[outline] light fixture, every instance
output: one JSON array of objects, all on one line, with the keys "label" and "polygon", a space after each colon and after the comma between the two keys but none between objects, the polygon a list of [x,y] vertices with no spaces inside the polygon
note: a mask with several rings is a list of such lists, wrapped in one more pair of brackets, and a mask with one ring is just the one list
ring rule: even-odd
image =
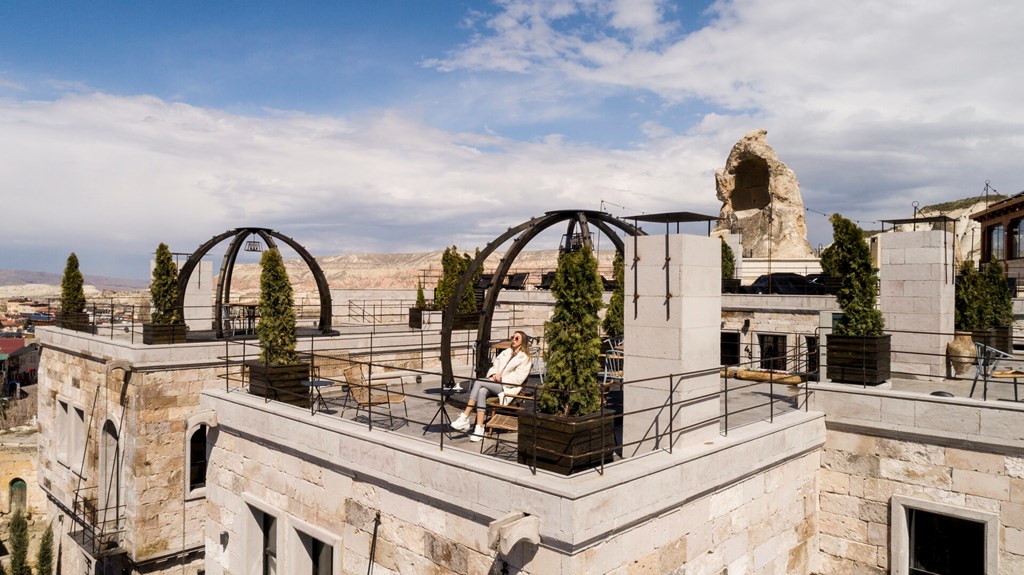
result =
[{"label": "light fixture", "polygon": [[263,252],[263,247],[261,242],[256,240],[250,240],[246,242],[245,248],[244,248],[246,252]]}]

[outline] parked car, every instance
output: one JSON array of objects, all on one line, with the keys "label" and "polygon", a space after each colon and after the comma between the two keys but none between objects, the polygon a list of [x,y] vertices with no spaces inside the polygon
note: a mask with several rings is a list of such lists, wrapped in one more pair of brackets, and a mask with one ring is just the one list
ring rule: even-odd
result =
[{"label": "parked car", "polygon": [[808,278],[800,274],[789,272],[776,272],[774,273],[761,275],[753,282],[744,288],[744,293],[755,294],[770,294],[805,295],[818,295],[824,293],[824,286],[808,280]]}]

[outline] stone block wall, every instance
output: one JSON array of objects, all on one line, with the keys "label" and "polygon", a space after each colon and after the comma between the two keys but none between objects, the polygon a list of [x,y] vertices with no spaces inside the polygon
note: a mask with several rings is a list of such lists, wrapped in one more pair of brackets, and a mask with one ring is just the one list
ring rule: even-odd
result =
[{"label": "stone block wall", "polygon": [[887,331],[892,331],[892,371],[919,377],[941,378],[946,375],[945,348],[953,335],[955,296],[953,246],[952,234],[937,230],[881,234],[878,238],[880,249],[880,291],[879,304],[884,316]]},{"label": "stone block wall", "polygon": [[[495,574],[507,571],[529,575],[560,573],[715,573],[808,574],[815,571],[819,450],[825,437],[821,414],[793,413],[777,418],[775,424],[754,424],[697,446],[620,461],[606,467],[604,476],[592,471],[567,478],[542,471],[533,476],[525,466],[448,446],[442,451],[418,437],[385,431],[368,431],[365,426],[324,416],[310,417],[304,410],[277,403],[264,403],[245,394],[211,391],[203,393],[203,406],[217,411],[218,428],[208,437],[211,446],[206,533],[206,570],[211,575],[248,572],[257,566],[261,534],[253,510],[277,517],[278,572],[302,572],[308,557],[296,542],[305,533],[331,545],[337,574],[366,573],[372,550],[375,573]],[[519,544],[505,557],[489,546],[488,525],[495,520],[517,510],[539,520],[540,545]]]},{"label": "stone block wall", "polygon": [[998,516],[998,540],[987,542],[998,546],[998,573],[1024,573],[1024,409],[1014,404],[999,405],[958,398],[951,399],[858,389],[848,386],[824,385],[815,391],[815,408],[823,409],[827,414],[827,437],[821,460],[820,496],[820,555],[823,574],[881,574],[897,572],[891,542],[893,535],[890,515],[893,495],[945,505],[968,514],[986,513]]},{"label": "stone block wall", "polygon": [[36,459],[38,434],[34,429],[0,430],[0,541],[9,553],[11,549],[9,538],[10,532],[9,527],[13,512],[10,487],[12,482],[19,479],[25,482],[26,491],[25,514],[28,524],[29,541],[28,558],[30,565],[34,565],[40,541],[48,522],[46,512],[46,499],[36,480]]}]

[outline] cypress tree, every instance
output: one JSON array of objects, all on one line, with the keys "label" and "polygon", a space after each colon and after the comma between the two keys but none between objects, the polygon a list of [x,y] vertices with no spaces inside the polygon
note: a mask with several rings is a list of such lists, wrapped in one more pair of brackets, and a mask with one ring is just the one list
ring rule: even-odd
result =
[{"label": "cypress tree", "polygon": [[553,315],[545,327],[548,346],[546,357],[547,372],[538,403],[541,412],[572,417],[588,415],[600,410],[600,394],[597,384],[597,376],[600,366],[600,344],[598,312],[602,306],[602,284],[597,271],[597,262],[589,249],[560,253],[556,274],[551,290],[555,300]]},{"label": "cypress tree", "polygon": [[86,303],[84,292],[84,279],[82,274],[79,269],[79,262],[76,255],[73,251],[67,259],[62,279],[61,290],[60,310],[62,315],[85,312]]},{"label": "cypress tree", "polygon": [[721,277],[724,279],[732,279],[735,274],[735,259],[734,252],[725,240],[724,237],[719,236],[721,240]]},{"label": "cypress tree", "polygon": [[833,243],[822,252],[821,262],[823,271],[834,276],[842,277],[842,286],[837,295],[837,302],[843,312],[843,319],[834,327],[834,334],[842,336],[875,336],[882,335],[884,327],[884,320],[881,313],[877,308],[878,286],[877,270],[872,267],[869,249],[862,230],[851,221],[838,214],[833,214],[829,219],[833,226]]},{"label": "cypress tree", "polygon": [[53,541],[53,535],[52,526],[48,525],[43,535],[37,555],[36,565],[36,569],[39,575],[51,575],[53,569],[52,565]]},{"label": "cypress tree", "polygon": [[156,251],[155,265],[153,270],[150,291],[153,309],[152,314],[152,322],[156,325],[169,325],[181,322],[181,314],[177,306],[178,292],[178,271],[167,245],[161,242]]},{"label": "cypress tree", "polygon": [[20,508],[14,512],[9,525],[9,539],[11,546],[11,575],[31,575],[31,571],[27,564],[28,547],[29,543],[27,522]]},{"label": "cypress tree", "polygon": [[296,318],[293,305],[293,291],[279,250],[275,248],[264,252],[261,258],[260,295],[259,307],[260,319],[256,329],[262,350],[259,361],[267,365],[282,365],[295,363],[297,359],[295,351],[296,343]]},{"label": "cypress tree", "polygon": [[613,261],[613,274],[616,284],[611,296],[602,325],[605,333],[609,338],[615,338],[624,334],[624,256],[622,251],[616,251]]},{"label": "cypress tree", "polygon": [[415,307],[419,309],[426,309],[427,307],[422,282],[420,281],[417,288],[416,299]]},{"label": "cypress tree", "polygon": [[1002,327],[1012,325],[1013,321],[1013,309],[1012,298],[1002,262],[998,260],[993,260],[987,265],[984,275],[984,280],[988,304],[989,314],[987,327]]},{"label": "cypress tree", "polygon": [[[435,309],[444,310],[453,296],[456,288],[462,276],[473,261],[468,254],[459,254],[457,247],[453,245],[442,253],[442,275],[438,283],[435,295]],[[474,293],[472,288],[479,280],[482,270],[479,270],[467,287],[458,305],[456,312],[461,314],[466,313],[475,313],[477,309]]]},{"label": "cypress tree", "polygon": [[985,329],[988,304],[986,302],[988,294],[983,285],[981,277],[971,260],[967,260],[962,263],[955,287],[955,304],[954,317],[955,329],[969,331]]}]

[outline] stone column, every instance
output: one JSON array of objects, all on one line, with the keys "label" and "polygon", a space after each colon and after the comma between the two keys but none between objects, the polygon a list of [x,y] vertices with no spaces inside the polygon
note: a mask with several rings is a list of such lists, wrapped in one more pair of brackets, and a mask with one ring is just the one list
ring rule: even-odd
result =
[{"label": "stone column", "polygon": [[[200,261],[190,277],[184,300],[183,318],[191,331],[203,331],[211,329],[213,319],[215,316],[213,308],[213,284],[212,263],[208,261]],[[178,266],[184,265],[184,260]]]},{"label": "stone column", "polygon": [[945,349],[953,334],[955,297],[953,249],[954,238],[948,231],[926,231],[886,233],[878,236],[880,244],[879,261],[881,286],[879,302],[885,321],[886,331],[892,331],[892,370],[895,376],[905,373],[924,378],[945,378]]},{"label": "stone column", "polygon": [[[626,239],[624,322],[625,329],[624,390],[624,456],[670,447],[667,438],[654,439],[669,432],[670,405],[674,407],[673,429],[677,432],[675,447],[702,442],[719,435],[718,419],[719,406],[720,325],[721,321],[720,240],[716,237],[677,235],[630,238]],[[705,375],[679,377],[701,370],[709,370]],[[694,428],[677,435],[680,430],[696,424]],[[694,399],[713,393],[706,399]],[[642,413],[629,413],[652,408]]]}]

